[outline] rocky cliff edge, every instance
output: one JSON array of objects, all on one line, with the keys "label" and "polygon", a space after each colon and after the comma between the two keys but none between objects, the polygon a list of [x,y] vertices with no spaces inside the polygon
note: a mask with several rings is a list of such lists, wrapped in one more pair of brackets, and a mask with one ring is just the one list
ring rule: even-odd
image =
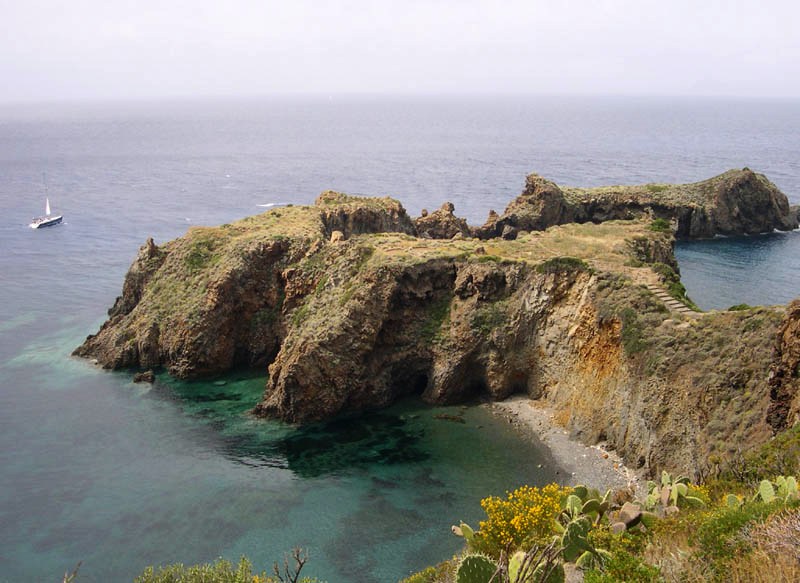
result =
[{"label": "rocky cliff edge", "polygon": [[[185,236],[158,247],[151,239],[140,249],[105,325],[74,352],[109,368],[164,368],[181,379],[216,374],[240,365],[270,368],[264,398],[255,413],[302,423],[386,405],[404,395],[418,395],[432,403],[452,403],[474,398],[500,399],[519,392],[550,402],[561,424],[587,443],[605,440],[630,464],[649,469],[699,473],[712,457],[732,456],[741,445],[755,446],[798,420],[798,305],[688,316],[673,312],[650,290],[676,283],[672,234],[653,230],[649,220],[561,225],[538,232],[518,232],[515,240],[466,238],[457,224],[458,236],[447,240],[420,238],[401,204],[391,199],[363,199],[327,192],[311,207],[287,207],[216,228],[191,228]],[[448,223],[451,207],[440,212]]]}]

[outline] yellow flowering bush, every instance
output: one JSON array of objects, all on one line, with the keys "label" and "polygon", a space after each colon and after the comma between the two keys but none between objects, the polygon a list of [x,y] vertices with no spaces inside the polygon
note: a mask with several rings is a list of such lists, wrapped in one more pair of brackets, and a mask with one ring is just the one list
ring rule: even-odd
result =
[{"label": "yellow flowering bush", "polygon": [[696,497],[702,501],[705,505],[709,505],[711,502],[711,497],[708,486],[703,484],[694,484],[690,483],[688,486],[688,496]]},{"label": "yellow flowering bush", "polygon": [[480,536],[483,550],[492,554],[498,554],[500,550],[507,548],[514,550],[523,545],[547,541],[552,533],[552,525],[561,507],[561,502],[573,489],[550,483],[542,488],[523,486],[507,494],[506,500],[495,496],[482,499],[481,504],[487,516],[487,520],[480,522]]}]

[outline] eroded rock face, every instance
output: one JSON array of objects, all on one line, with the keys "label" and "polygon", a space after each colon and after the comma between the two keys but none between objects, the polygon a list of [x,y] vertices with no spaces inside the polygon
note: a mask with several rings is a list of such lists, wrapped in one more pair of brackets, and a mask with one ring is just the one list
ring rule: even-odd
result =
[{"label": "eroded rock face", "polygon": [[346,239],[354,235],[369,233],[398,232],[415,235],[416,231],[414,225],[402,204],[398,201],[387,197],[380,199],[372,199],[353,197],[333,191],[325,191],[315,200],[315,206],[320,209],[320,216],[325,232],[326,238],[330,238],[334,231],[340,231]]},{"label": "eroded rock face", "polygon": [[127,272],[123,285],[122,295],[117,297],[114,305],[109,311],[109,316],[125,315],[131,311],[139,302],[146,286],[152,276],[162,265],[166,255],[162,250],[158,248],[150,236],[140,249],[135,260]]},{"label": "eroded rock face", "polygon": [[504,229],[511,228],[518,230],[535,231],[540,231],[552,226],[576,221],[575,209],[566,200],[564,194],[555,183],[536,174],[531,174],[527,177],[525,189],[522,194],[509,204],[501,217],[492,210],[486,223],[475,232],[479,237],[485,239],[502,236]]},{"label": "eroded rock face", "polygon": [[768,415],[768,422],[775,431],[780,431],[797,423],[800,419],[800,300],[795,300],[789,304],[785,317],[778,330],[775,346],[775,357],[769,373],[769,380],[770,396],[772,401]]},{"label": "eroded rock face", "polygon": [[[403,395],[416,394],[433,403],[454,403],[483,392],[494,398],[504,398],[514,390],[526,390],[525,376],[517,361],[525,358],[515,354],[512,360],[505,358],[503,347],[514,344],[515,335],[504,334],[508,306],[499,304],[518,293],[521,286],[537,278],[522,264],[479,263],[441,259],[414,265],[399,263],[366,267],[346,281],[356,289],[352,295],[333,287],[309,301],[307,321],[298,323],[289,333],[280,354],[272,365],[264,401],[256,411],[295,422],[322,420],[342,412],[385,406]],[[549,282],[553,291],[559,286]]]},{"label": "eroded rock face", "polygon": [[[177,290],[173,297],[168,288],[177,284],[171,274],[183,271],[186,257],[182,249],[161,249],[161,268],[153,272],[141,271],[142,252],[132,266],[121,296],[98,333],[89,337],[73,354],[79,356],[96,358],[103,367],[116,369],[132,367],[151,368],[165,366],[171,374],[180,378],[190,378],[223,372],[236,365],[265,366],[277,352],[280,336],[276,314],[280,312],[283,295],[280,266],[299,253],[285,239],[241,249],[236,261],[199,284],[203,286],[203,292],[192,294],[190,290]],[[157,292],[149,294],[133,283],[144,279],[163,290],[163,295]]]},{"label": "eroded rock face", "polygon": [[596,188],[563,188],[536,174],[528,175],[524,192],[510,203],[502,215],[491,214],[487,222],[475,232],[482,238],[498,237],[508,227],[524,230],[543,230],[550,226],[572,222],[586,222],[599,223],[611,220],[652,219],[661,218],[672,222],[675,235],[684,239],[709,238],[718,235],[731,235],[768,233],[777,230],[791,230],[798,227],[798,213],[789,206],[787,197],[764,176],[746,169],[730,171],[699,183],[677,185],[655,184],[636,186],[616,186]]},{"label": "eroded rock face", "polygon": [[444,203],[441,208],[431,213],[426,212],[414,220],[417,236],[435,239],[451,239],[457,235],[467,237],[471,237],[471,231],[465,219],[459,218],[454,215],[454,205],[451,203]]}]

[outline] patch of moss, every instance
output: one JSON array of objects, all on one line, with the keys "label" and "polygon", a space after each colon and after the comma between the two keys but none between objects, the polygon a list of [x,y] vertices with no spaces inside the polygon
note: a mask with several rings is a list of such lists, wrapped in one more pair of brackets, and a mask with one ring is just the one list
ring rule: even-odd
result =
[{"label": "patch of moss", "polygon": [[439,338],[443,327],[449,321],[451,302],[450,296],[444,296],[430,303],[427,312],[427,317],[424,322],[420,331],[421,337],[427,342],[432,342]]},{"label": "patch of moss", "polygon": [[346,282],[343,287],[343,291],[339,297],[338,302],[339,306],[342,307],[346,305],[350,301],[354,295],[356,291],[356,287],[350,282]]},{"label": "patch of moss", "polygon": [[270,326],[277,321],[279,313],[278,308],[269,307],[265,307],[256,312],[253,316],[250,322],[251,327],[256,329],[268,326]]},{"label": "patch of moss", "polygon": [[489,335],[496,329],[506,323],[508,318],[506,301],[497,301],[480,307],[474,312],[470,321],[471,328],[485,336]]}]

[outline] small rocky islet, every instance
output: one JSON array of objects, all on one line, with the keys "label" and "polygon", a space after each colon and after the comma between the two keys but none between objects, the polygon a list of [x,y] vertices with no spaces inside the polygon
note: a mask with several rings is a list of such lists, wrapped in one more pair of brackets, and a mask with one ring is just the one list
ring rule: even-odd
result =
[{"label": "small rocky islet", "polygon": [[695,184],[565,188],[532,173],[522,193],[500,214],[492,212],[484,225],[474,228],[455,215],[451,203],[413,220],[397,200],[324,192],[312,206],[288,206],[218,227],[195,227],[179,238],[158,246],[150,238],[138,252],[107,321],[74,352],[107,368],[146,370],[162,367],[174,376],[188,379],[218,374],[238,366],[269,368],[269,378],[256,414],[302,423],[385,406],[411,393],[433,404],[452,404],[478,397],[499,400],[520,392],[547,404],[572,435],[585,443],[608,442],[628,465],[654,475],[663,470],[697,477],[712,459],[727,459],[743,447],[755,447],[796,422],[800,414],[798,388],[800,300],[787,305],[705,313],[695,311],[682,286],[673,252],[675,239],[761,233],[798,228],[798,209],[764,176],[743,168]]}]

